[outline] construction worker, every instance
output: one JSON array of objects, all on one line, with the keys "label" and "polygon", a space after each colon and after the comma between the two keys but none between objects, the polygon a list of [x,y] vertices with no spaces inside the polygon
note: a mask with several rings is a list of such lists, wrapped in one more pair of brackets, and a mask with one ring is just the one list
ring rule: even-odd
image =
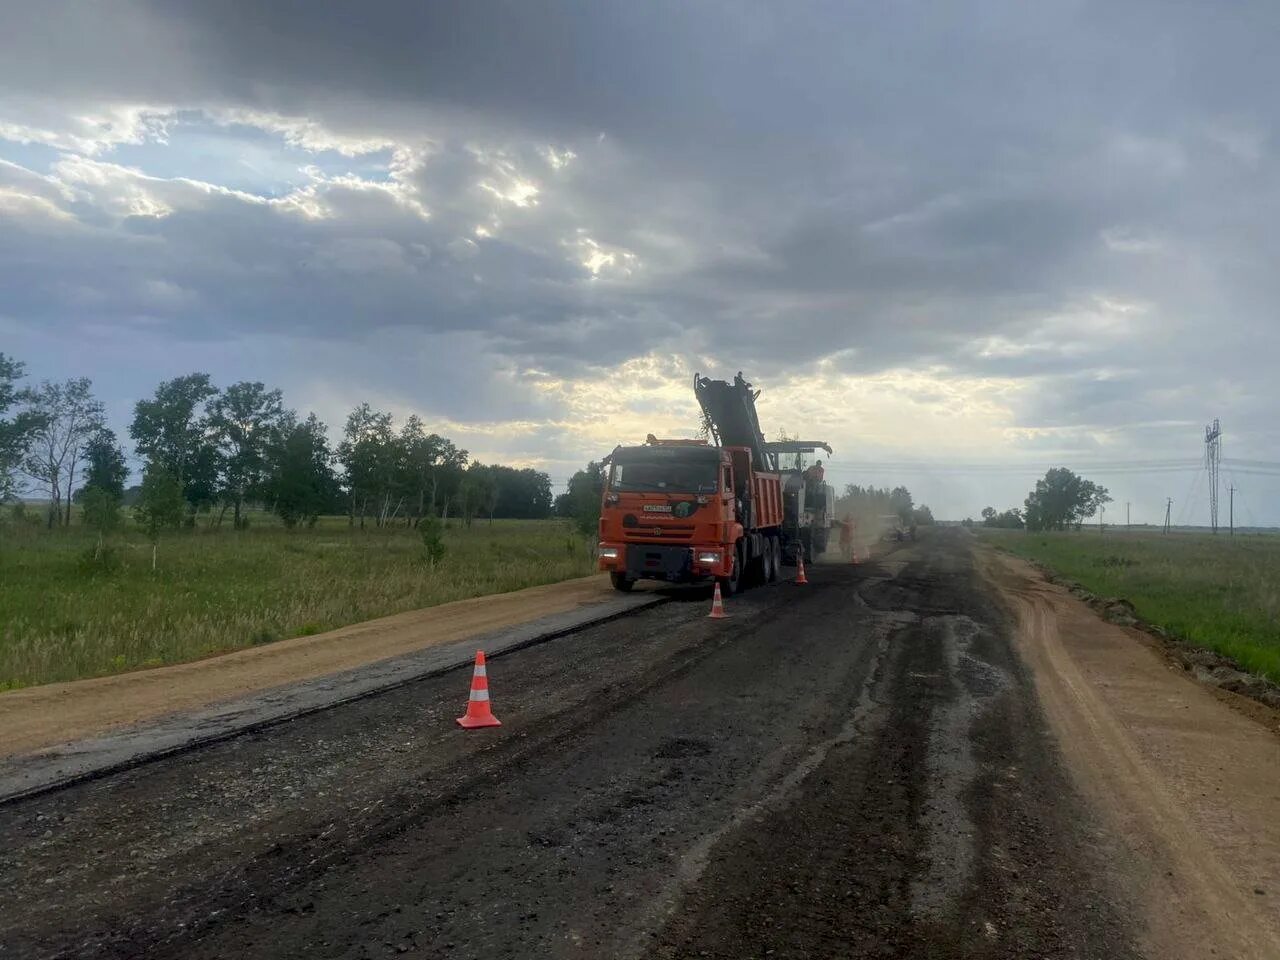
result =
[{"label": "construction worker", "polygon": [[818,460],[805,471],[805,476],[808,481],[823,482],[825,473],[821,460]]},{"label": "construction worker", "polygon": [[839,522],[839,542],[841,553],[845,560],[851,559],[853,549],[855,529],[855,523],[851,516],[847,514]]}]

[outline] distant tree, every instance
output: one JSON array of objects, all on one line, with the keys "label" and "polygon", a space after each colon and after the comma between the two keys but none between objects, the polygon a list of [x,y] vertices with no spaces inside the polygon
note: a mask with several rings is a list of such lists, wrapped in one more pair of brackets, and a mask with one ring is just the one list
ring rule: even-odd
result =
[{"label": "distant tree", "polygon": [[1000,529],[1022,529],[1025,524],[1022,513],[1019,509],[1014,508],[997,513],[993,508],[987,507],[982,512],[984,526]]},{"label": "distant tree", "polygon": [[179,527],[187,510],[181,482],[165,465],[157,460],[150,460],[144,470],[138,502],[134,509],[135,519],[143,528],[152,544],[152,570],[156,567],[157,547],[162,531]]},{"label": "distant tree", "polygon": [[219,448],[222,481],[220,485],[224,503],[229,502],[233,508],[233,525],[237,530],[243,526],[243,506],[247,498],[259,495],[265,475],[267,449],[276,440],[284,415],[281,391],[267,389],[263,383],[243,381],[230,385],[208,404],[208,425]]},{"label": "distant tree", "polygon": [[550,479],[546,473],[529,468],[517,469],[501,465],[492,465],[488,468],[494,478],[496,497],[492,508],[491,515],[503,518],[530,519],[545,518],[551,514],[553,503]]},{"label": "distant tree", "polygon": [[466,471],[459,486],[458,501],[461,515],[465,526],[470,527],[476,515],[487,510],[492,518],[492,507],[496,503],[497,487],[495,477],[489,468],[479,463],[472,463]]},{"label": "distant tree", "polygon": [[19,407],[27,394],[17,386],[24,375],[25,365],[0,352],[0,503],[12,498],[17,490],[17,474],[25,459],[32,435],[41,421],[37,413],[27,409],[16,409],[12,416],[6,417],[10,410]]},{"label": "distant tree", "polygon": [[391,414],[373,410],[368,403],[363,403],[348,415],[344,431],[344,438],[338,449],[338,459],[344,469],[344,481],[349,497],[350,522],[354,524],[358,512],[362,529],[371,506],[375,511],[375,521],[380,526],[391,513],[392,498],[398,487],[397,481],[403,473],[400,446],[394,433]]},{"label": "distant tree", "polygon": [[893,489],[890,494],[890,502],[891,512],[896,513],[905,525],[909,525],[912,520],[914,505],[912,496],[907,488],[900,486]]},{"label": "distant tree", "polygon": [[208,374],[194,373],[160,383],[152,399],[137,401],[130,431],[139,456],[156,462],[180,483],[185,501],[194,509],[199,505],[211,503],[217,494],[219,467],[217,448],[211,436],[207,408],[210,400],[219,394]]},{"label": "distant tree", "polygon": [[102,490],[114,498],[118,504],[123,499],[125,483],[129,474],[124,454],[113,431],[104,427],[91,438],[85,448],[84,457],[85,462],[84,481],[81,493],[86,493],[91,490]]},{"label": "distant tree", "polygon": [[44,381],[35,389],[26,391],[24,396],[37,423],[29,438],[22,471],[49,495],[48,527],[70,524],[72,497],[83,467],[85,451],[91,439],[104,428],[104,406],[92,396],[91,381],[86,378],[75,378],[60,384]]},{"label": "distant tree", "polygon": [[[198,449],[192,461],[188,464],[186,477],[183,483],[184,500],[188,505],[189,512],[187,519],[188,524],[194,524],[196,512],[210,511],[223,495],[223,466],[221,452],[212,441],[203,443]],[[218,520],[222,520],[220,512]]]},{"label": "distant tree", "polygon": [[337,497],[338,485],[332,466],[334,457],[328,445],[327,428],[312,412],[305,421],[299,422],[290,412],[285,417],[276,439],[266,452],[267,475],[263,485],[263,492],[286,527],[293,529],[299,523],[313,525],[318,517]]},{"label": "distant tree", "polygon": [[914,510],[914,521],[917,526],[932,526],[936,522],[930,508],[926,505],[922,504]]},{"label": "distant tree", "polygon": [[598,535],[601,504],[606,474],[605,466],[592,460],[583,470],[575,472],[569,481],[567,492],[556,499],[556,515],[572,519],[580,531],[587,537]]},{"label": "distant tree", "polygon": [[468,458],[468,451],[458,449],[452,441],[435,433],[428,433],[419,417],[411,414],[398,436],[400,473],[399,484],[405,491],[410,505],[408,513],[414,525],[420,523],[423,516],[436,516],[440,502],[447,503],[454,497]]},{"label": "distant tree", "polygon": [[1036,485],[1025,501],[1024,524],[1031,531],[1063,530],[1079,526],[1085,519],[1094,515],[1100,507],[1112,500],[1105,487],[1083,479],[1067,468],[1052,468]]},{"label": "distant tree", "polygon": [[[841,496],[837,498],[836,513],[839,517],[850,516],[860,528],[877,529],[884,517],[891,514],[898,516],[904,525],[910,525],[914,521],[918,523],[911,493],[907,488],[900,486],[891,490],[887,488],[864,487],[854,484],[847,484]],[[932,522],[931,512],[928,521]]]}]

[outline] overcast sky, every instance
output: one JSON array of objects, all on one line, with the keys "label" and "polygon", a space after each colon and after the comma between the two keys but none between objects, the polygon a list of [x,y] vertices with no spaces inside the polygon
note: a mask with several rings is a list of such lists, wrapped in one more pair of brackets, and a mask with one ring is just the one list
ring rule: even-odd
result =
[{"label": "overcast sky", "polygon": [[[540,466],[558,480],[617,444],[696,429],[693,372],[745,373],[760,388],[765,430],[829,439],[837,482],[905,483],[943,517],[1020,503],[1036,469],[1079,465],[1117,497],[1108,517],[1158,521],[1171,495],[1176,518],[1206,519],[1195,469],[1117,469],[1119,462],[1195,460],[1206,420],[1222,417],[1228,457],[1280,461],[1277,413],[1280,173],[1277,163],[1280,3],[556,3],[72,2],[6,0],[0,40],[0,349],[26,361],[33,379],[90,375],[122,433],[134,402],[163,379],[197,370],[282,387],[290,407],[317,412],[336,432],[356,402],[421,416],[482,459]],[[1280,480],[1236,471],[1246,520],[1280,522]]]}]

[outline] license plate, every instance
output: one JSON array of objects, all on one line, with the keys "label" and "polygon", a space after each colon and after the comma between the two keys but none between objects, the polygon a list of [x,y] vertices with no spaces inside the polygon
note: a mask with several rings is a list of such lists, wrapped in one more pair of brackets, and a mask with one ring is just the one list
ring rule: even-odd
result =
[{"label": "license plate", "polygon": [[644,512],[655,513],[670,513],[672,509],[671,505],[661,504],[646,504],[642,506]]}]

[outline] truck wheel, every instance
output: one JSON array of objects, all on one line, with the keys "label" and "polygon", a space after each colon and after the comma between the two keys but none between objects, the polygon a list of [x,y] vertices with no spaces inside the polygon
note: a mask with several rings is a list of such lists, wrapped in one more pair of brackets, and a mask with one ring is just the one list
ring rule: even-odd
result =
[{"label": "truck wheel", "polygon": [[768,539],[767,548],[767,553],[769,557],[769,567],[768,582],[776,582],[781,578],[782,554],[781,540],[777,537]]},{"label": "truck wheel", "polygon": [[735,548],[733,570],[730,576],[717,578],[720,585],[722,596],[726,598],[735,594],[740,590],[743,578],[744,553],[742,544],[740,541]]},{"label": "truck wheel", "polygon": [[631,591],[634,586],[636,581],[622,573],[614,572],[610,572],[610,578],[613,588],[618,591],[626,593]]},{"label": "truck wheel", "polygon": [[764,542],[762,553],[760,559],[760,580],[762,584],[767,584],[773,582],[776,578],[774,563],[773,540],[766,538]]}]

